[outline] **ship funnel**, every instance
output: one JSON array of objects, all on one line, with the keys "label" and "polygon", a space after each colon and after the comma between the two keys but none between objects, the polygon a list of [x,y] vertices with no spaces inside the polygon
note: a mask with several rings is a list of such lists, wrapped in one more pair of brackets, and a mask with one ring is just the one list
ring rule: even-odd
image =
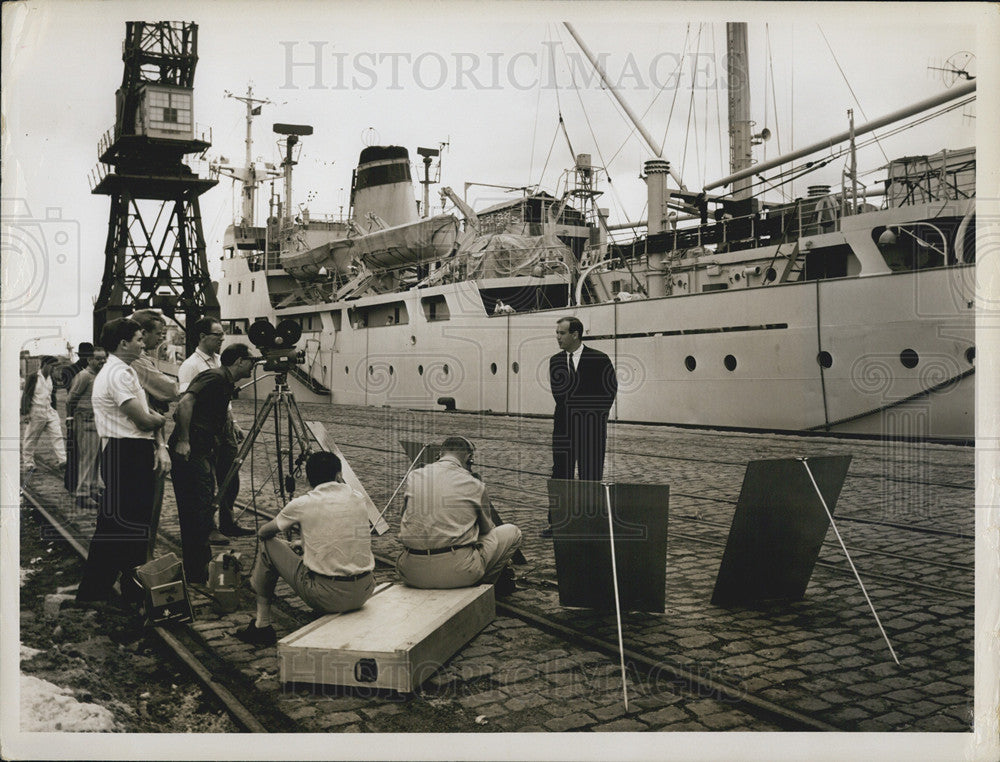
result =
[{"label": "ship funnel", "polygon": [[[667,217],[667,203],[669,196],[667,189],[667,180],[670,169],[670,163],[662,159],[653,159],[644,163],[647,186],[648,210],[647,232],[649,236],[669,230],[669,221]],[[647,294],[651,297],[666,296],[667,286],[663,272],[665,265],[664,254],[661,252],[648,255]]]},{"label": "ship funnel", "polygon": [[666,227],[666,203],[669,196],[666,186],[670,168],[670,162],[660,159],[646,161],[644,167],[647,185],[648,213],[647,231],[650,235],[662,232]]},{"label": "ship funnel", "polygon": [[416,221],[418,217],[407,148],[398,146],[369,146],[361,151],[352,189],[353,220],[363,230],[370,230],[370,213],[392,227]]}]

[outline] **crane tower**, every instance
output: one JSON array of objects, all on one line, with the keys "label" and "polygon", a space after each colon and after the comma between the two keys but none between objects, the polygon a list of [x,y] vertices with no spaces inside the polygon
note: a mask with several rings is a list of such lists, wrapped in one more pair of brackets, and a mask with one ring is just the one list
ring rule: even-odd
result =
[{"label": "crane tower", "polygon": [[211,144],[211,133],[203,131],[193,121],[193,83],[197,57],[197,25],[192,22],[128,22],[123,47],[124,76],[116,95],[116,121],[98,143],[99,164],[92,176],[92,193],[111,196],[111,203],[102,284],[94,309],[95,340],[106,321],[131,314],[136,309],[153,307],[187,327],[202,316],[219,317],[219,305],[209,276],[198,197],[217,184],[217,180],[199,177],[183,160],[187,154],[204,152]]}]

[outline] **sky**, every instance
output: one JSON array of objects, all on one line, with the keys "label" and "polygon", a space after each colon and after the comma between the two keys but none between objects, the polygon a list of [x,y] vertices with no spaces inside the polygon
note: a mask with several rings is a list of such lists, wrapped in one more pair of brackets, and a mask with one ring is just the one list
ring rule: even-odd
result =
[{"label": "sky", "polygon": [[[444,146],[441,181],[462,194],[466,182],[539,187],[553,193],[574,153],[589,153],[612,179],[600,181],[612,224],[645,219],[645,187],[639,171],[653,153],[601,84],[560,21],[570,20],[689,188],[726,176],[725,20],[748,19],[753,129],[768,127],[773,137],[754,151],[758,162],[845,130],[849,107],[859,124],[941,91],[948,85],[938,70],[951,55],[977,52],[975,11],[921,9],[888,17],[862,5],[867,24],[856,24],[857,15],[810,5],[809,13],[764,5],[616,3],[612,20],[600,5],[558,3],[485,5],[478,3],[379,4],[377,11],[354,3],[131,3],[53,0],[4,6],[4,215],[15,235],[4,242],[15,254],[4,258],[8,328],[30,322],[30,338],[58,335],[74,344],[90,337],[92,304],[101,282],[110,198],[91,194],[88,176],[97,166],[97,141],[114,123],[115,92],[123,76],[121,53],[126,20],[184,20],[198,23],[198,56],[194,87],[195,122],[212,133],[206,160],[244,160],[244,104],[225,97],[226,91],[269,99],[254,126],[254,158],[279,163],[274,122],[310,124],[315,132],[302,140],[292,204],[316,214],[344,212],[359,150],[369,143],[404,145],[415,161],[417,146]],[[885,159],[975,144],[975,105],[859,151],[859,164],[868,182],[884,177]],[[222,236],[234,213],[234,184],[226,178],[201,198],[202,221],[213,278],[218,276]],[[478,209],[512,197],[510,192],[474,185],[467,196]],[[837,185],[844,162],[838,159],[807,182]],[[804,196],[806,180],[785,189]],[[569,140],[558,130],[561,112]],[[158,205],[143,204],[149,218]],[[206,175],[207,162],[192,165]]]}]

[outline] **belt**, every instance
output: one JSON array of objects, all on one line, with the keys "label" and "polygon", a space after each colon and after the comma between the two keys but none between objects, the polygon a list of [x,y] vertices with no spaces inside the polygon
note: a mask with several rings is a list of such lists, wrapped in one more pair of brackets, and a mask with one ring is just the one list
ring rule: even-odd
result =
[{"label": "belt", "polygon": [[404,549],[409,553],[417,555],[423,555],[427,556],[440,554],[465,548],[475,547],[476,543],[470,543],[468,544],[456,545],[439,548],[425,549],[413,549],[404,546]]},{"label": "belt", "polygon": [[371,570],[352,575],[340,576],[331,576],[322,574],[309,570],[309,573],[315,576],[324,578],[338,582],[352,582],[371,574]]}]

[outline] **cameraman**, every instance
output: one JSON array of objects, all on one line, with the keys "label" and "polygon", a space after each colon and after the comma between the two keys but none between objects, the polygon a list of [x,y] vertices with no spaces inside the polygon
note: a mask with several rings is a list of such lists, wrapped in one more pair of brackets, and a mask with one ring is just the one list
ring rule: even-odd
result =
[{"label": "cameraman", "polygon": [[[179,390],[182,394],[194,378],[202,371],[221,366],[220,353],[225,335],[222,325],[216,318],[204,317],[195,322],[190,333],[197,338],[196,348],[181,365],[178,371]],[[218,529],[213,529],[209,537],[212,544],[228,544],[227,537],[240,537],[254,534],[253,530],[239,526],[234,517],[233,506],[239,491],[239,477],[238,472],[231,481],[225,493],[219,497]],[[222,442],[216,449],[215,473],[217,486],[221,485],[238,453],[240,443],[244,437],[244,433],[233,418],[230,404],[228,421]]]},{"label": "cameraman", "polygon": [[223,444],[229,418],[229,405],[237,382],[251,375],[255,364],[260,358],[251,356],[250,349],[246,344],[232,344],[221,353],[221,367],[206,370],[197,375],[186,388],[175,411],[175,426],[169,441],[174,490],[180,524],[185,574],[189,582],[200,584],[207,582],[207,566],[211,556],[209,537],[214,528],[212,507],[216,485],[214,470],[217,449]]}]

